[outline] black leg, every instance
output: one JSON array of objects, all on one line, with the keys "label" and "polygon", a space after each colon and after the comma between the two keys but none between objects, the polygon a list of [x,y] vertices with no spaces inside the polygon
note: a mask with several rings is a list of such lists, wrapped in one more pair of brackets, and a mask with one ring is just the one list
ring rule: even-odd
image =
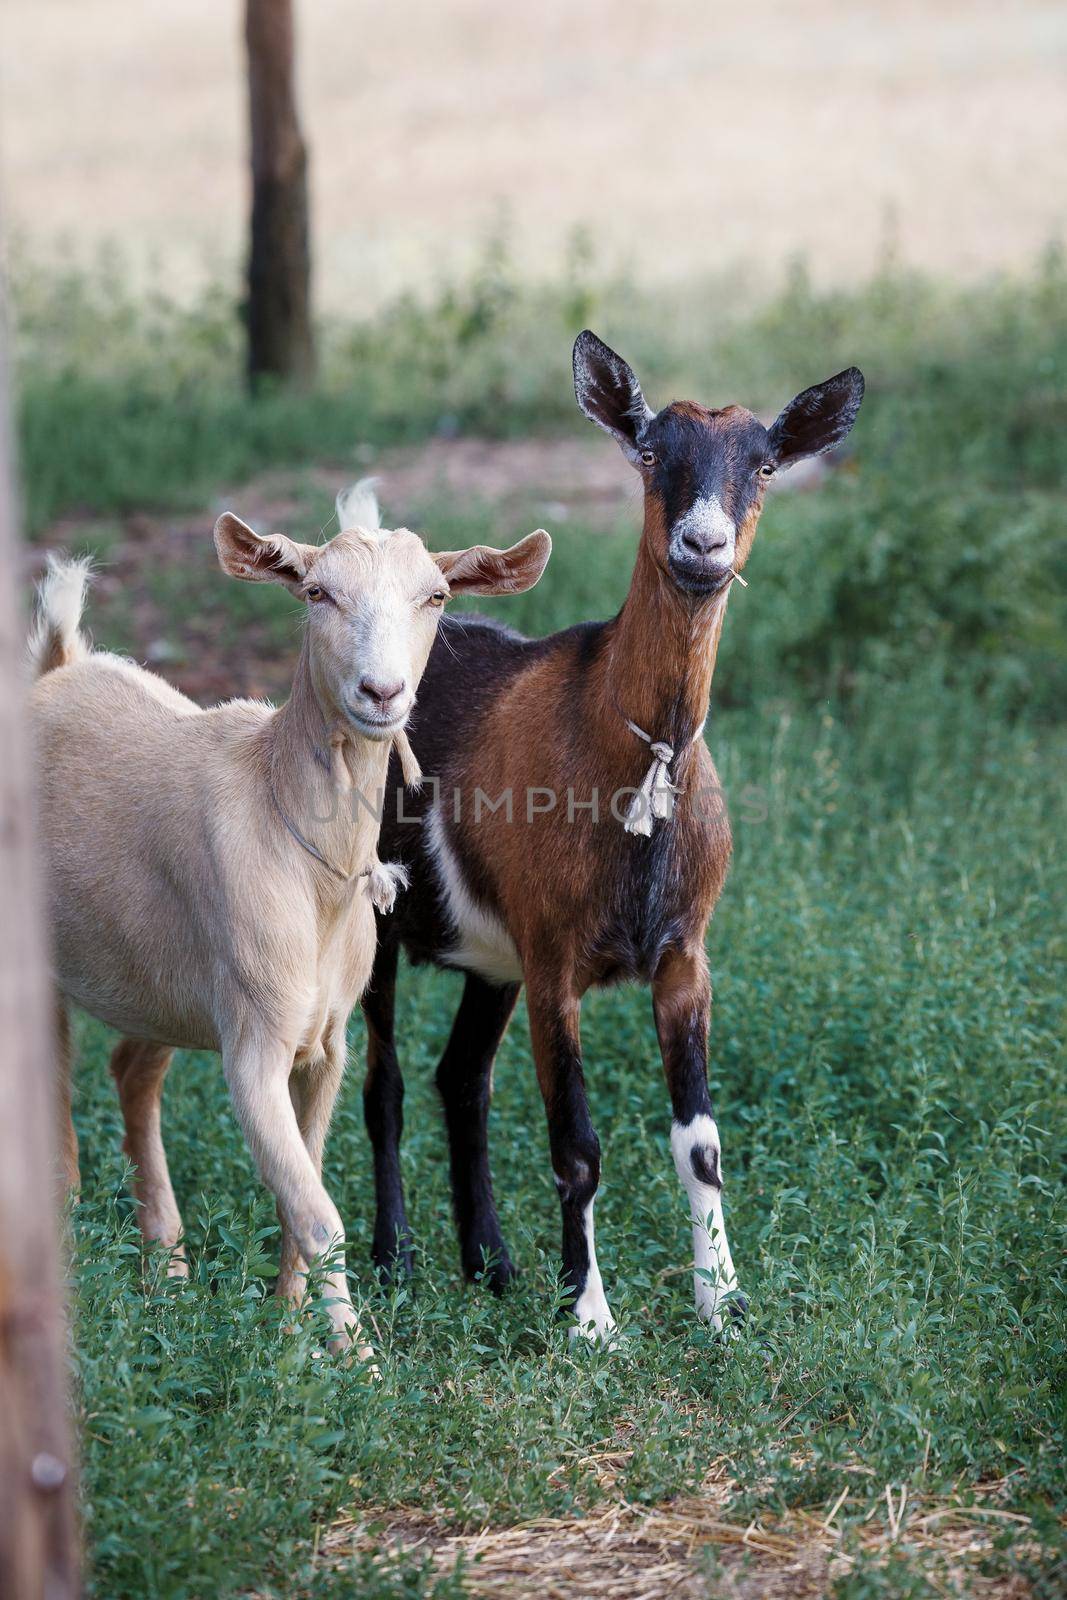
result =
[{"label": "black leg", "polygon": [[662,960],[653,981],[653,1003],[664,1068],[673,1114],[671,1145],[677,1174],[688,1197],[693,1228],[695,1298],[698,1315],[721,1327],[723,1296],[729,1295],[726,1305],[732,1315],[743,1314],[744,1303],[736,1293],[736,1279],[723,1217],[720,1140],[707,1085],[707,1053],[711,994],[705,953],[702,946],[691,951],[669,951]]},{"label": "black leg", "polygon": [[595,1251],[593,1209],[600,1178],[600,1145],[589,1115],[581,1058],[578,1000],[551,984],[528,984],[528,1003],[533,1051],[548,1122],[550,1150],[562,1215],[562,1276],[572,1298],[576,1328],[606,1340],[615,1326],[605,1297]]},{"label": "black leg", "polygon": [[493,986],[475,974],[467,974],[461,1003],[436,1074],[436,1083],[442,1099],[449,1144],[453,1201],[464,1275],[470,1280],[483,1271],[487,1257],[491,1257],[487,1281],[499,1292],[516,1273],[500,1232],[493,1192],[488,1152],[487,1126],[494,1059],[518,998],[519,984]]},{"label": "black leg", "polygon": [[410,1231],[405,1209],[398,1151],[403,1127],[403,1082],[395,1049],[394,1006],[399,943],[383,932],[379,921],[380,938],[371,981],[361,1003],[368,1030],[367,1071],[363,1094],[365,1122],[372,1143],[376,1197],[376,1215],[372,1249],[373,1260],[385,1277],[398,1272],[410,1276],[414,1267]]}]

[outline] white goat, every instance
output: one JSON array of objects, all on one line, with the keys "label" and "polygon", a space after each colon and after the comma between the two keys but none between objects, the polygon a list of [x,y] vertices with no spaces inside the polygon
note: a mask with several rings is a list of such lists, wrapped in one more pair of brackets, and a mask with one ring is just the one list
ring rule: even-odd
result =
[{"label": "white goat", "polygon": [[144,1237],[170,1247],[173,1273],[186,1276],[181,1227],[159,1127],[163,1083],[175,1046],[218,1050],[237,1117],[264,1181],[275,1195],[283,1231],[279,1294],[299,1302],[308,1262],[323,1262],[335,1350],[361,1340],[345,1279],[342,1222],[320,1179],[323,1147],[344,1064],[348,1018],[371,973],[375,942],[374,902],[388,907],[403,873],[377,863],[378,818],[373,815],[394,740],[409,757],[403,729],[448,595],[517,593],[537,583],[552,545],[540,529],[505,553],[483,547],[431,555],[413,532],[381,531],[374,494],[363,484],[337,499],[342,533],[321,547],[258,534],[230,513],[219,518],[213,536],[223,570],[244,580],[281,582],[307,605],[307,626],[291,695],[282,708],[236,700],[204,711],[158,677],[117,656],[91,650],[79,630],[87,579],[85,563],[53,564],[41,587],[30,658],[37,677],[31,696],[39,769],[41,835],[48,873],[61,1049],[61,1125],[68,1181],[78,1184],[77,1140],[70,1120],[69,1001],[125,1034],[112,1055]]}]

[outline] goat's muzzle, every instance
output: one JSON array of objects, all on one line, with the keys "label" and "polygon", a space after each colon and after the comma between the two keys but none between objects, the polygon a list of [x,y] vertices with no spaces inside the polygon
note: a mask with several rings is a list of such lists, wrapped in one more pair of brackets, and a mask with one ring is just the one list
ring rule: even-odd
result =
[{"label": "goat's muzzle", "polygon": [[729,561],[724,561],[720,554],[698,555],[685,549],[675,549],[669,554],[668,565],[671,575],[678,587],[688,594],[701,597],[711,597],[721,592],[732,580],[735,575],[733,568]]}]

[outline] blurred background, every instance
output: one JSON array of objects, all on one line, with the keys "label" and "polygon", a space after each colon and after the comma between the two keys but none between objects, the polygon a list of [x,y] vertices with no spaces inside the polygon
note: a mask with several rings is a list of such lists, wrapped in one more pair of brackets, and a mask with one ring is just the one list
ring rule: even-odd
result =
[{"label": "blurred background", "polygon": [[[841,486],[780,522],[772,508],[756,554],[765,597],[734,630],[766,637],[755,655],[837,687],[877,655],[922,641],[1046,704],[1062,690],[1050,577],[1064,564],[1047,489],[1062,478],[1064,269],[1061,152],[1067,145],[1067,9],[1040,1],[947,0],[943,5],[762,1],[741,11],[682,0],[668,8],[596,1],[515,11],[478,0],[389,6],[272,0],[133,8],[111,0],[10,0],[5,8],[0,141],[27,529],[35,543],[86,544],[103,557],[100,628],[170,667],[193,693],[278,689],[287,669],[270,647],[222,661],[211,607],[245,607],[273,644],[270,601],[236,599],[213,578],[205,528],[223,501],[269,523],[327,525],[335,484],[370,469],[382,475],[387,514],[445,537],[455,518],[503,533],[532,515],[573,539],[589,528],[601,535],[555,603],[530,597],[531,624],[554,624],[619,603],[636,521],[631,474],[575,410],[568,368],[573,336],[587,322],[624,351],[657,404],[684,392],[711,404],[739,400],[770,417],[798,389],[851,362],[866,369],[870,395]],[[841,514],[803,608],[792,589],[792,542]],[[840,476],[841,461],[783,480],[787,491]]]},{"label": "blurred background", "polygon": [[[237,1],[5,0],[0,21],[0,167],[27,594],[50,549],[94,553],[90,629],[201,699],[286,692],[300,638],[299,612],[285,592],[223,578],[210,539],[220,510],[308,541],[331,532],[337,488],[377,473],[387,523],[412,525],[439,548],[551,529],[555,553],[539,587],[506,605],[506,620],[535,633],[613,612],[624,600],[641,523],[637,477],[573,401],[573,337],[590,325],[634,365],[650,401],[742,402],[769,420],[802,388],[854,363],[867,375],[866,401],[845,449],[776,486],[724,631],[707,732],[734,816],[735,864],[711,933],[714,1079],[729,1130],[731,1231],[762,1335],[706,1374],[687,1310],[653,1034],[644,995],[595,996],[584,1013],[594,1115],[606,1135],[605,1272],[626,1259],[613,1307],[656,1332],[632,1367],[566,1365],[530,1308],[552,1302],[556,1228],[546,1165],[529,1159],[543,1124],[520,1026],[502,1049],[494,1124],[503,1216],[529,1274],[502,1311],[456,1289],[431,1074],[456,997],[448,976],[409,974],[399,1023],[409,1074],[408,1179],[421,1258],[419,1301],[379,1309],[404,1352],[403,1376],[371,1396],[336,1372],[280,1354],[260,1285],[273,1229],[211,1060],[168,1086],[168,1149],[200,1273],[195,1309],[144,1292],[101,1028],[84,1023],[75,1117],[83,1143],[75,1302],[88,1538],[98,1594],[334,1593],[308,1553],[310,1523],[370,1502],[442,1499],[465,1526],[571,1511],[572,1446],[627,1424],[618,1492],[642,1503],[701,1481],[710,1451],[727,1453],[758,1504],[798,1504],[800,1462],[819,1463],[818,1525],[881,1526],[886,1484],[992,1489],[1038,1544],[1063,1508],[1056,1352],[1063,1348],[1054,1128],[1061,1127],[1067,634],[1067,187],[1067,7],[1038,0],[611,1],[253,0]],[[356,1071],[340,1098],[326,1169],[363,1270],[371,1207]],[[906,1583],[861,1562],[842,1600],[962,1591],[930,1581],[921,1551]]]},{"label": "blurred background", "polygon": [[[408,289],[426,291],[475,267],[485,235],[504,225],[522,271],[539,279],[564,271],[579,233],[602,267],[664,288],[705,272],[742,267],[770,289],[789,260],[804,257],[817,283],[853,284],[881,267],[888,250],[908,265],[970,279],[997,268],[1024,269],[1065,223],[1067,10],[1046,0],[978,0],[757,1],[742,8],[683,0],[664,6],[609,0],[513,7],[482,0],[411,0],[392,6],[357,0],[312,0],[298,6],[297,76],[302,120],[310,148],[315,282],[321,307],[360,315]],[[246,223],[244,58],[237,7],[214,0],[132,7],[117,0],[6,0],[3,128],[9,227],[43,253],[62,246],[81,261],[116,243],[141,283],[184,294],[241,267]]]}]

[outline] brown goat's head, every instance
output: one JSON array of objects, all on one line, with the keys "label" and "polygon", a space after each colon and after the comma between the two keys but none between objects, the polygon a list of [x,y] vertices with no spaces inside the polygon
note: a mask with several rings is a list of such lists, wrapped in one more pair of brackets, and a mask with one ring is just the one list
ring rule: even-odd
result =
[{"label": "brown goat's head", "polygon": [[848,435],[862,402],[865,381],[857,368],[848,369],[798,395],[768,429],[750,412],[739,405],[710,410],[691,402],[673,402],[656,414],[648,405],[631,367],[588,329],[576,339],[573,356],[576,397],[583,413],[613,436],[644,480],[646,509],[645,532],[654,559],[680,590],[699,598],[719,593],[746,562],[762,506],[767,481],[777,470],[832,448]]}]

